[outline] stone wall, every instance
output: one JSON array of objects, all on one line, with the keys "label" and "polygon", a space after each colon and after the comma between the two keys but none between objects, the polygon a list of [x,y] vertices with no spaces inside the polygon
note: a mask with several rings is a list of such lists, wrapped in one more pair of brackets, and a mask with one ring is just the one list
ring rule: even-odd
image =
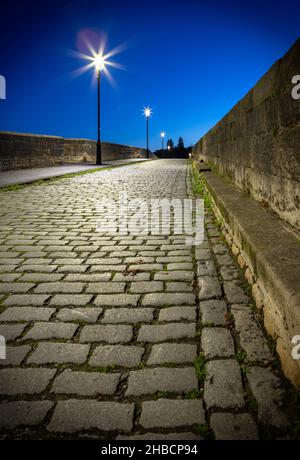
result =
[{"label": "stone wall", "polygon": [[[83,139],[64,139],[64,162],[83,162],[90,161],[95,162],[96,156],[96,142],[94,141]],[[102,158],[104,161],[135,158],[146,158],[146,150],[141,148],[105,142],[102,142]]]},{"label": "stone wall", "polygon": [[62,164],[64,157],[64,140],[62,137],[46,136],[27,134],[7,133],[0,133],[0,171],[49,166],[54,166]]},{"label": "stone wall", "polygon": [[300,198],[300,100],[294,100],[291,94],[293,76],[300,75],[300,38],[283,58],[276,62],[248,94],[213,128],[196,144],[193,150],[193,155],[196,160],[205,162],[210,165],[212,169],[228,178],[236,185],[273,210],[283,219],[296,228],[300,228],[300,214],[299,210]]},{"label": "stone wall", "polygon": [[[41,167],[62,165],[62,163],[95,162],[96,156],[96,142],[91,140],[83,139],[67,139],[60,137],[0,132],[0,171],[17,169]],[[140,148],[103,142],[102,145],[102,160],[111,160],[137,158],[146,158],[146,150]]]}]

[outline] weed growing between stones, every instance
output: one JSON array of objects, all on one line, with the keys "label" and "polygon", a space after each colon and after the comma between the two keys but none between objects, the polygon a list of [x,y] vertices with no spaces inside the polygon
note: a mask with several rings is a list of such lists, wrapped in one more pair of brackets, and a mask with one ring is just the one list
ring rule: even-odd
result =
[{"label": "weed growing between stones", "polygon": [[206,361],[204,353],[200,353],[198,357],[195,359],[194,364],[194,365],[198,379],[200,384],[203,384],[205,380],[207,372],[206,371]]},{"label": "weed growing between stones", "polygon": [[214,440],[214,436],[213,432],[212,432],[207,424],[200,424],[202,425],[198,425],[195,429],[196,433],[200,434],[204,439],[205,440]]},{"label": "weed growing between stones", "polygon": [[205,209],[208,210],[212,209],[212,200],[210,196],[207,192],[205,186],[205,184],[203,178],[199,172],[197,168],[195,161],[192,165],[192,189],[195,196],[199,196],[203,197]]}]

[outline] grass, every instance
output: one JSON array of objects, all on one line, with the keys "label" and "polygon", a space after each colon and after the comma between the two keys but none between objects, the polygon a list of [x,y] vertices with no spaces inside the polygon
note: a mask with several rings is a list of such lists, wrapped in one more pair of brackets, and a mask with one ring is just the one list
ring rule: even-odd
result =
[{"label": "grass", "polygon": [[209,428],[207,424],[199,424],[195,429],[196,433],[200,434],[204,439],[205,440],[214,440],[214,435],[212,431]]},{"label": "grass", "polygon": [[184,398],[187,399],[191,400],[196,399],[200,399],[202,396],[203,392],[200,390],[194,389],[189,392],[185,393]]},{"label": "grass", "polygon": [[223,224],[222,225],[222,220],[217,218],[214,220],[214,223],[217,227],[222,228]]},{"label": "grass", "polygon": [[135,161],[128,164],[123,164],[110,166],[106,167],[89,169],[90,170],[81,171],[74,173],[64,174],[64,175],[41,179],[34,180],[30,182],[22,184],[14,184],[2,187],[0,187],[0,192],[16,191],[17,190],[22,189],[29,186],[42,185],[47,185],[57,181],[65,179],[69,179],[75,177],[93,173],[105,170],[105,171],[127,166],[139,163],[142,161]]},{"label": "grass", "polygon": [[240,365],[245,363],[247,356],[246,352],[242,350],[240,350],[236,352],[236,356],[235,356],[237,360]]},{"label": "grass", "polygon": [[192,188],[194,195],[202,197],[204,201],[204,205],[207,210],[213,209],[212,208],[212,200],[209,194],[207,193],[203,177],[199,172],[195,163],[193,163],[192,166]]},{"label": "grass", "polygon": [[255,414],[258,410],[258,404],[255,398],[250,398],[247,403],[248,408],[253,412],[255,412]]},{"label": "grass", "polygon": [[206,361],[204,353],[200,353],[198,357],[195,359],[194,364],[194,365],[198,379],[201,385],[202,384],[203,384],[205,380],[207,372],[206,371]]},{"label": "grass", "polygon": [[249,366],[248,363],[247,359],[247,355],[245,351],[241,350],[240,350],[238,351],[237,351],[235,356],[240,366],[242,374],[245,375],[247,374]]},{"label": "grass", "polygon": [[168,398],[172,398],[173,396],[174,395],[170,392],[164,391],[159,391],[155,393],[155,399]]}]

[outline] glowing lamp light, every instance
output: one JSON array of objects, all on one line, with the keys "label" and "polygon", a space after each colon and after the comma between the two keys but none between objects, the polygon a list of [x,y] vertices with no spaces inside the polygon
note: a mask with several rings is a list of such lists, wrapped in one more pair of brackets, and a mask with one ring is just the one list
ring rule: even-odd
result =
[{"label": "glowing lamp light", "polygon": [[164,138],[165,136],[165,132],[161,132],[161,137]]},{"label": "glowing lamp light", "polygon": [[97,71],[101,71],[104,70],[105,66],[105,61],[103,57],[104,56],[98,55],[97,54],[93,61],[95,68]]},{"label": "glowing lamp light", "polygon": [[149,107],[145,108],[144,113],[144,115],[147,117],[145,118],[149,118],[151,115],[152,111]]}]

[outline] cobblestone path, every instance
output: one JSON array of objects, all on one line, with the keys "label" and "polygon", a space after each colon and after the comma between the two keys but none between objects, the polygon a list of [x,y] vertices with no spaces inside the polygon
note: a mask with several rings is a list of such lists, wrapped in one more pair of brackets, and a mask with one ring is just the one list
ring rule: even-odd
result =
[{"label": "cobblestone path", "polygon": [[164,160],[144,164],[128,166],[0,193],[0,334],[7,339],[7,360],[0,360],[0,417],[1,437],[38,438],[65,438],[94,437],[101,439],[198,439],[214,437],[218,439],[255,439],[259,437],[284,437],[287,432],[290,399],[286,395],[291,391],[282,378],[270,345],[264,334],[236,264],[228,250],[213,215],[207,210],[205,242],[199,247],[186,246],[184,236],[132,236],[120,237],[99,235],[95,230],[97,222],[96,204],[103,197],[117,198],[121,191],[127,191],[129,197],[160,198],[183,198],[192,192],[187,162]]}]

